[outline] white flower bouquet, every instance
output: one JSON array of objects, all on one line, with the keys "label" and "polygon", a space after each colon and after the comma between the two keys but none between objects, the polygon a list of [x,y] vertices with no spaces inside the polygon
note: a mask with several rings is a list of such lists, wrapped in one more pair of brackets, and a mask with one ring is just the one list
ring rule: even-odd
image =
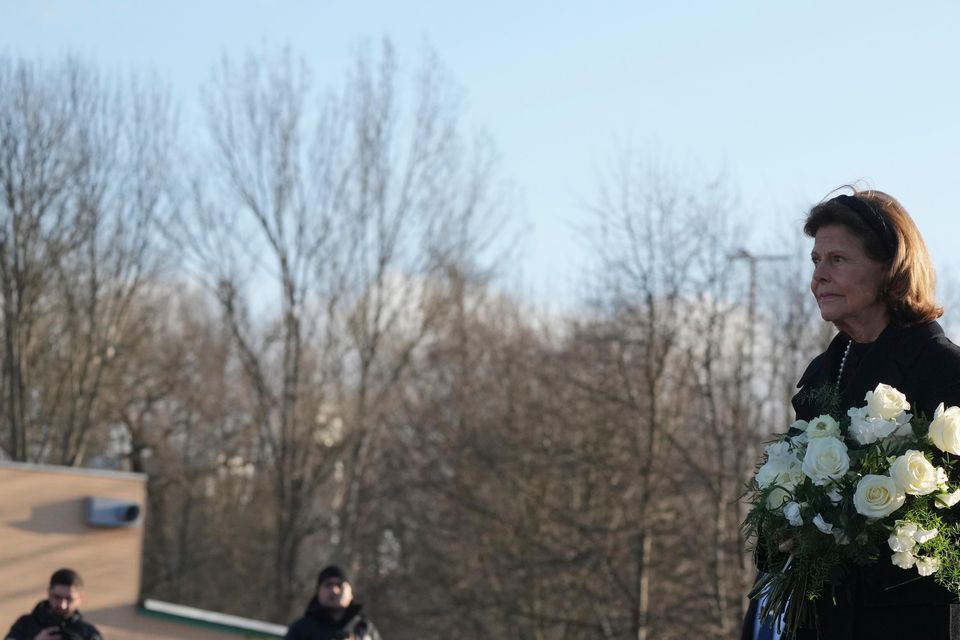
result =
[{"label": "white flower bouquet", "polygon": [[751,507],[742,527],[755,544],[754,551],[762,572],[750,596],[763,597],[760,616],[769,622],[780,621],[785,639],[794,637],[798,628],[818,626],[815,601],[832,597],[834,588],[843,583],[852,566],[888,561],[905,570],[904,582],[928,575],[955,594],[960,596],[960,525],[951,510],[960,500],[960,408],[939,406],[930,422],[912,416],[904,394],[882,383],[865,395],[866,406],[851,409],[841,420],[825,414],[810,422],[796,421],[788,433],[766,448],[766,457],[749,485],[747,499]]}]

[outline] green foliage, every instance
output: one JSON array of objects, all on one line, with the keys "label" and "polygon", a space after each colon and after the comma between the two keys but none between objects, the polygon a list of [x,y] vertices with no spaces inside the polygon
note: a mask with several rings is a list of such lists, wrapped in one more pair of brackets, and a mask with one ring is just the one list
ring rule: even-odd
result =
[{"label": "green foliage", "polygon": [[956,522],[957,515],[952,509],[937,509],[933,495],[917,496],[900,520],[914,523],[924,529],[936,529],[938,533],[933,539],[918,546],[914,551],[915,555],[940,559],[940,569],[933,575],[937,583],[955,594],[960,594],[960,548],[957,544],[960,539],[960,523]]},{"label": "green foliage", "polygon": [[836,417],[841,416],[846,420],[842,405],[841,395],[837,386],[827,381],[826,383],[809,389],[805,387],[798,395],[797,399],[799,403],[810,406],[814,409],[813,413],[829,415]]}]

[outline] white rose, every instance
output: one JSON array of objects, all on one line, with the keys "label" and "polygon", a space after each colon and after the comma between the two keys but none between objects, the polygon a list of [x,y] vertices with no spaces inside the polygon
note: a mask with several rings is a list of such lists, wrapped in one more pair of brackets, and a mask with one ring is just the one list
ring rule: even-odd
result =
[{"label": "white rose", "polygon": [[853,499],[854,505],[858,513],[868,518],[882,518],[892,513],[901,507],[905,500],[905,495],[898,487],[896,483],[890,476],[867,474],[858,482]]},{"label": "white rose", "polygon": [[941,450],[956,455],[960,455],[960,407],[951,407],[944,409],[944,404],[940,403],[935,412],[933,420],[929,427],[929,437],[935,446]]},{"label": "white rose", "polygon": [[927,495],[937,490],[938,478],[937,469],[926,458],[922,452],[914,450],[908,450],[894,461],[889,470],[890,475],[904,492],[911,495]]},{"label": "white rose", "polygon": [[868,416],[885,420],[894,420],[902,413],[910,409],[910,405],[907,401],[905,395],[898,390],[881,382],[873,391],[868,391],[865,396]]},{"label": "white rose", "polygon": [[924,576],[928,576],[936,572],[940,567],[940,562],[939,558],[927,557],[916,558],[916,565],[919,575]]},{"label": "white rose", "polygon": [[780,441],[770,444],[765,448],[768,458],[776,458],[786,456],[790,454],[790,443],[786,441]]},{"label": "white rose", "polygon": [[918,544],[922,544],[931,540],[938,535],[938,530],[935,528],[927,530],[918,528],[914,535],[914,539]]},{"label": "white rose", "polygon": [[[852,407],[848,409],[847,414],[850,418],[852,423],[860,421],[863,421],[867,419],[866,407]],[[851,428],[854,426],[851,424]]]},{"label": "white rose", "polygon": [[809,441],[808,433],[804,432],[790,438],[791,444],[798,448],[806,446]]},{"label": "white rose", "polygon": [[822,515],[818,513],[813,520],[814,525],[823,533],[828,534],[832,533],[833,528],[832,524],[827,522],[823,519]]},{"label": "white rose", "polygon": [[849,432],[860,444],[871,444],[880,439],[885,438],[898,431],[902,425],[895,420],[885,420],[867,415],[867,407],[848,409],[848,415],[851,420]]},{"label": "white rose", "polygon": [[755,478],[760,488],[765,488],[776,483],[778,477],[782,470],[782,466],[775,460],[768,460],[756,472]]},{"label": "white rose", "polygon": [[945,470],[941,467],[937,467],[937,488],[942,492],[946,492],[948,489],[948,482],[949,478]]},{"label": "white rose", "polygon": [[792,526],[799,527],[804,523],[801,515],[801,506],[796,502],[791,501],[783,505],[783,512],[784,516]]},{"label": "white rose", "polygon": [[912,437],[913,431],[910,421],[913,417],[912,414],[904,413],[896,419],[896,426],[892,434],[893,436],[902,437]]},{"label": "white rose", "polygon": [[802,480],[802,472],[799,460],[791,449],[788,442],[782,441],[770,445],[766,448],[767,454],[767,460],[758,470],[755,477],[758,484],[762,489],[775,484],[792,489]]},{"label": "white rose", "polygon": [[897,525],[894,530],[888,538],[888,544],[892,551],[897,552],[908,552],[913,550],[917,543],[915,536],[918,529],[916,524],[908,522],[897,523]]},{"label": "white rose", "polygon": [[802,473],[800,461],[795,458],[791,459],[779,458],[774,458],[767,461],[758,471],[756,475],[757,484],[763,489],[772,485],[779,485],[791,489],[797,485],[802,479]]},{"label": "white rose", "polygon": [[789,427],[790,430],[795,430],[801,432],[805,432],[808,426],[808,422],[803,420],[795,420]]},{"label": "white rose", "polygon": [[849,459],[846,446],[837,438],[828,436],[816,438],[810,441],[805,454],[802,465],[802,472],[817,485],[822,486],[842,477],[849,470]]},{"label": "white rose", "polygon": [[834,437],[839,438],[841,434],[839,425],[830,415],[821,415],[807,424],[806,431],[809,438],[828,437]]},{"label": "white rose", "polygon": [[767,499],[767,505],[769,509],[778,509],[791,499],[791,495],[789,491],[780,486],[775,486],[768,496]]},{"label": "white rose", "polygon": [[904,551],[906,552],[897,552],[893,554],[891,559],[893,564],[903,569],[908,569],[914,566],[917,560],[912,553]]},{"label": "white rose", "polygon": [[940,493],[935,496],[935,506],[940,509],[949,508],[960,502],[960,488],[951,493]]}]

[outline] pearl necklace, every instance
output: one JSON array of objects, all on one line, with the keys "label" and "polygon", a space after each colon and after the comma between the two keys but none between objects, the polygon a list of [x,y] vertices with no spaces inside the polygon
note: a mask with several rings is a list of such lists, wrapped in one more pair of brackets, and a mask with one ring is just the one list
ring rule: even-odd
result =
[{"label": "pearl necklace", "polygon": [[843,355],[840,365],[836,383],[836,384],[839,389],[846,362],[852,346],[853,340],[849,340]]}]

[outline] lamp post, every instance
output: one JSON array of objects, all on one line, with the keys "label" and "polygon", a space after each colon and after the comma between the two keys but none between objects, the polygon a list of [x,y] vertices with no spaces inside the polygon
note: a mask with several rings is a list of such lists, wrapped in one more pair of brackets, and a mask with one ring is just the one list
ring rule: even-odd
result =
[{"label": "lamp post", "polygon": [[749,274],[748,311],[748,319],[750,326],[750,349],[752,358],[753,336],[754,332],[753,327],[755,319],[756,309],[757,281],[757,266],[759,262],[768,262],[783,261],[787,260],[790,256],[785,254],[756,254],[742,247],[728,256],[728,260],[735,261],[742,260],[748,262]]},{"label": "lamp post", "polygon": [[[748,332],[745,358],[747,366],[740,366],[736,377],[737,391],[738,395],[744,394],[744,389],[751,381],[748,372],[753,373],[753,369],[755,345],[755,327],[757,292],[757,265],[761,262],[775,262],[787,260],[790,256],[783,254],[756,254],[742,247],[727,257],[731,262],[742,260],[747,262],[749,270],[748,313]],[[752,460],[755,455],[750,438],[745,437],[743,441],[738,442],[735,450],[739,453],[736,468],[742,468],[743,455]],[[749,575],[752,565],[747,555],[741,557],[743,576]],[[748,608],[748,602],[745,595],[741,601],[741,610],[744,614]],[[748,398],[741,395],[740,399],[744,404],[744,408],[749,407]],[[741,548],[746,544],[740,532],[738,542]],[[749,423],[749,409],[745,409],[747,414],[747,423]]]}]

